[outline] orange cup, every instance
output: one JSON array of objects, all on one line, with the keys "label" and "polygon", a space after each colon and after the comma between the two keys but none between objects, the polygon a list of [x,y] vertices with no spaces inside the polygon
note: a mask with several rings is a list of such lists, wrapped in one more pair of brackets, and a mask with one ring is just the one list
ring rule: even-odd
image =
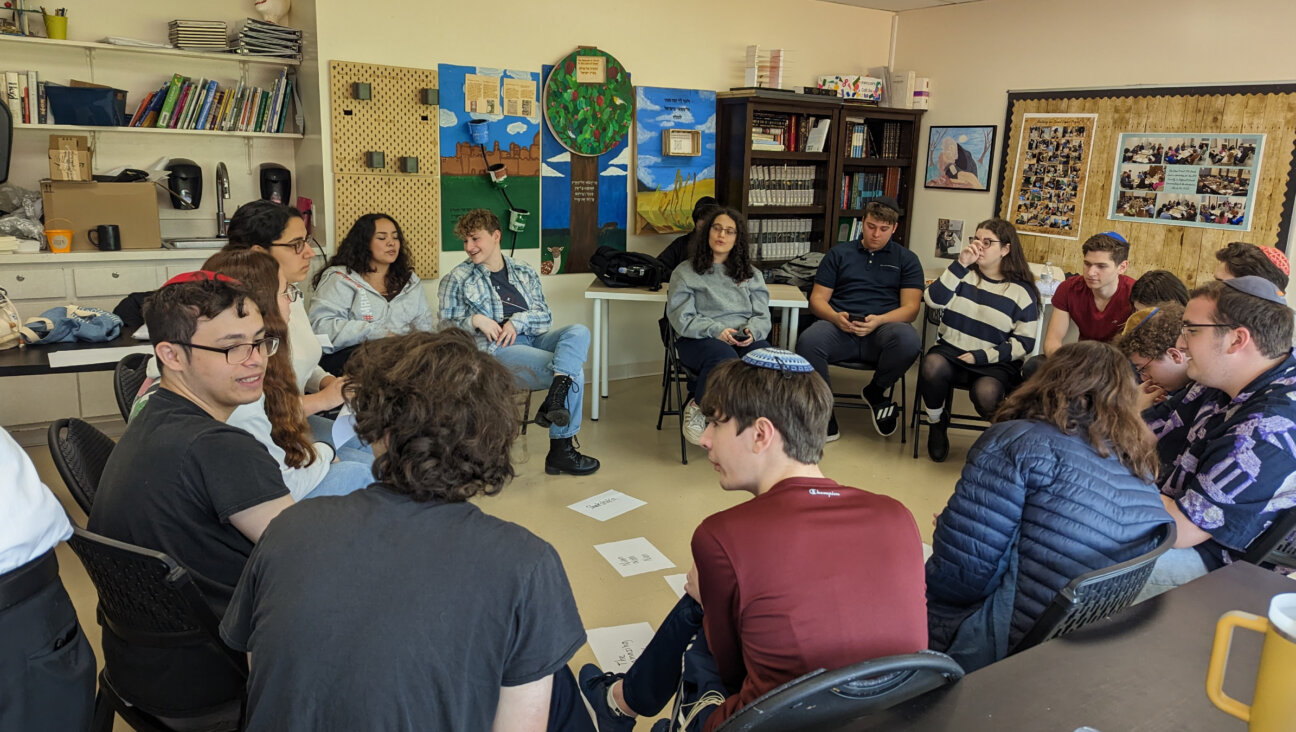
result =
[{"label": "orange cup", "polygon": [[71,251],[71,246],[74,233],[72,230],[62,229],[47,229],[44,231],[50,251],[56,253],[67,253]]}]

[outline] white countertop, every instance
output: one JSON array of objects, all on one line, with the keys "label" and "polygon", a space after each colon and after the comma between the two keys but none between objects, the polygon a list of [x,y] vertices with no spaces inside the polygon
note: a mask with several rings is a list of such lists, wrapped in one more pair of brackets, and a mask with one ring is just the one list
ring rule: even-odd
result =
[{"label": "white countertop", "polygon": [[205,260],[219,250],[215,249],[199,249],[177,250],[160,248],[154,249],[134,249],[110,252],[96,251],[76,251],[65,253],[54,253],[46,252],[31,254],[0,253],[0,266],[15,264],[63,264],[74,263],[97,264],[112,264],[120,262],[142,262],[162,260]]}]

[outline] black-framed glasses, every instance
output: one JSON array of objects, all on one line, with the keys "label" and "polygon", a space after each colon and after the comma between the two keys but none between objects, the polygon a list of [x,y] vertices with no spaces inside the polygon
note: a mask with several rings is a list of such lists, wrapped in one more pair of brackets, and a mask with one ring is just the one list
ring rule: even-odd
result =
[{"label": "black-framed glasses", "polygon": [[1186,337],[1196,333],[1195,329],[1202,328],[1223,328],[1232,329],[1242,327],[1238,324],[1216,323],[1194,323],[1183,321],[1181,325],[1181,335]]},{"label": "black-framed glasses", "polygon": [[968,236],[968,244],[979,245],[1003,244],[1000,240],[982,239],[975,236]]},{"label": "black-framed glasses", "polygon": [[304,237],[281,243],[270,243],[269,246],[274,247],[292,247],[294,254],[301,254],[304,248],[308,246],[311,248],[312,252],[321,251],[318,243],[313,236],[311,237]]},{"label": "black-framed glasses", "polygon": [[238,344],[233,346],[222,348],[207,346],[186,342],[176,342],[174,344],[224,354],[228,364],[233,365],[243,364],[251,358],[254,349],[259,350],[263,356],[269,357],[274,355],[277,351],[280,341],[279,337],[266,337],[250,343]]},{"label": "black-framed glasses", "polygon": [[730,227],[726,227],[718,223],[711,226],[711,231],[714,233],[723,235],[729,237],[737,236],[737,232],[736,228]]},{"label": "black-framed glasses", "polygon": [[294,283],[289,283],[282,294],[287,299],[289,303],[295,303],[303,297],[303,294],[299,287]]},{"label": "black-framed glasses", "polygon": [[1135,366],[1135,372],[1141,380],[1148,380],[1150,377],[1147,370],[1157,361],[1161,358],[1166,355],[1167,351],[1163,351],[1154,357],[1149,359],[1141,366]]}]

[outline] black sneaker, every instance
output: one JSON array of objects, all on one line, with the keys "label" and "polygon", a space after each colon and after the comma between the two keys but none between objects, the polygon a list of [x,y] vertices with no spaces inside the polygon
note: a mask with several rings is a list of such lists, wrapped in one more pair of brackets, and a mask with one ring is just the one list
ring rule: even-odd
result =
[{"label": "black sneaker", "polygon": [[930,424],[927,448],[929,456],[934,462],[944,462],[949,455],[948,424],[942,414],[942,418]]},{"label": "black sneaker", "polygon": [[599,732],[632,732],[635,725],[635,717],[624,715],[610,706],[608,700],[608,691],[617,680],[624,678],[624,673],[604,672],[593,664],[586,664],[579,671],[579,685],[581,692],[588,704],[594,712]]},{"label": "black sneaker", "polygon": [[863,389],[861,393],[862,398],[870,407],[875,427],[879,434],[884,437],[889,436],[895,432],[898,426],[899,410],[898,405],[878,389],[871,384]]},{"label": "black sneaker", "polygon": [[830,416],[830,420],[828,424],[826,437],[825,438],[825,443],[835,441],[840,438],[840,433],[838,424],[835,415],[834,411]]}]

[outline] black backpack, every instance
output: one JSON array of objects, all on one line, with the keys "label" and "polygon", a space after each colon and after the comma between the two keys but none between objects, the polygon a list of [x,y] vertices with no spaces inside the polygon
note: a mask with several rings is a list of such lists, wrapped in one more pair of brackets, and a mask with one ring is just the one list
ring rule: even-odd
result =
[{"label": "black backpack", "polygon": [[589,263],[591,271],[608,287],[640,287],[655,291],[661,289],[662,284],[669,281],[670,273],[663,264],[653,256],[641,253],[621,251],[609,246],[600,246],[592,256]]}]

